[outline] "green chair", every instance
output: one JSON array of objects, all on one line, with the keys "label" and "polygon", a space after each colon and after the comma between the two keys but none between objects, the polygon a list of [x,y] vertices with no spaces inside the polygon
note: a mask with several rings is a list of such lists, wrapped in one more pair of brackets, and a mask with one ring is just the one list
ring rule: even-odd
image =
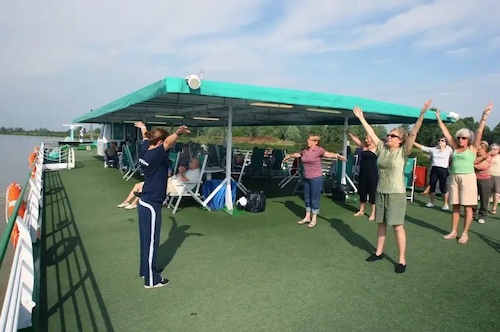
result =
[{"label": "green chair", "polygon": [[404,170],[404,177],[406,189],[410,191],[409,195],[409,197],[407,193],[407,199],[409,199],[412,203],[414,198],[415,184],[415,179],[416,179],[415,175],[417,162],[417,157],[407,158],[406,164]]}]

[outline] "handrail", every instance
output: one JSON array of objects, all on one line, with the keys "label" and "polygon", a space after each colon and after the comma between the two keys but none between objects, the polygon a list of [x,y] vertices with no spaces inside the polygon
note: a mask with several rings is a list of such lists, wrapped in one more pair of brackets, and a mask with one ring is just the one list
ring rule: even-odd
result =
[{"label": "handrail", "polygon": [[16,202],[12,215],[9,217],[7,225],[4,231],[0,240],[0,268],[2,267],[5,256],[7,251],[7,247],[9,243],[12,232],[18,215],[19,209],[23,201],[24,196],[28,186],[29,180],[31,177],[31,173],[36,164],[34,164],[30,169],[27,179],[22,187],[21,192],[17,201]]}]

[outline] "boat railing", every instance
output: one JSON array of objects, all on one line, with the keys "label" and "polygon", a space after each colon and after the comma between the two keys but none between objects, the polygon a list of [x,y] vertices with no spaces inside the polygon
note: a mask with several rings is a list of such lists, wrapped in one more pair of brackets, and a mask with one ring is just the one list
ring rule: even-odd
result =
[{"label": "boat railing", "polygon": [[15,331],[32,326],[34,309],[38,302],[40,285],[40,255],[43,191],[43,176],[45,156],[48,148],[42,143],[30,168],[23,186],[13,208],[9,210],[14,201],[6,195],[6,217],[8,216],[6,228],[0,240],[0,266],[3,266],[6,253],[11,241],[15,248],[13,260],[0,317],[0,331]]},{"label": "boat railing", "polygon": [[44,144],[44,159],[43,161],[45,169],[55,170],[64,169],[70,169],[75,167],[75,155],[74,148],[69,145],[55,146],[51,146]]}]

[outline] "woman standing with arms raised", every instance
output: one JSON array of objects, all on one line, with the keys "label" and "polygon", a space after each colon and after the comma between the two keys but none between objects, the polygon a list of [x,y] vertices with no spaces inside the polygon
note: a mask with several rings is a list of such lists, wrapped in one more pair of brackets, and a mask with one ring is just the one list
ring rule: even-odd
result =
[{"label": "woman standing with arms raised", "polygon": [[307,148],[299,152],[291,154],[287,154],[283,160],[285,162],[292,157],[295,158],[300,158],[303,165],[303,182],[304,198],[306,209],[305,217],[297,223],[300,224],[304,224],[308,223],[308,227],[311,228],[315,226],[317,222],[317,216],[319,212],[319,205],[323,183],[323,174],[321,162],[323,157],[330,158],[336,158],[343,161],[347,160],[345,157],[336,153],[326,151],[323,147],[319,146],[320,141],[320,137],[316,135],[310,135],[307,141]]},{"label": "woman standing with arms raised", "polygon": [[440,117],[439,108],[436,112],[436,116],[440,129],[450,145],[454,150],[452,157],[451,168],[448,183],[449,203],[453,205],[452,216],[452,228],[451,232],[443,237],[445,239],[456,239],[458,232],[458,227],[460,216],[460,207],[463,206],[465,211],[464,216],[464,228],[461,236],[457,242],[464,244],[468,242],[468,233],[473,217],[473,206],[477,206],[478,193],[474,163],[478,149],[481,143],[482,136],[486,121],[493,106],[490,102],[484,110],[475,135],[471,130],[462,127],[453,138],[448,129],[442,121]]},{"label": "woman standing with arms raised", "polygon": [[379,139],[373,129],[368,123],[364,117],[362,110],[357,105],[354,109],[353,112],[360,121],[367,133],[371,138],[376,147],[376,152],[378,156],[377,163],[379,171],[379,180],[376,193],[376,220],[378,224],[377,233],[377,245],[376,252],[366,260],[372,262],[383,258],[384,246],[386,237],[387,225],[391,225],[395,232],[399,255],[399,261],[395,268],[395,273],[404,273],[406,269],[406,260],[405,256],[406,246],[406,236],[404,228],[404,223],[406,211],[406,188],[404,178],[404,170],[408,156],[410,153],[423,120],[425,114],[431,103],[430,99],[422,108],[419,116],[409,136],[402,128],[394,128],[387,136],[387,143],[385,144]]},{"label": "woman standing with arms raised", "polygon": [[360,161],[359,178],[358,182],[359,186],[360,204],[359,211],[354,214],[354,216],[363,216],[367,200],[372,205],[371,212],[369,219],[371,221],[375,221],[375,213],[376,209],[375,204],[376,189],[378,184],[378,175],[377,162],[376,147],[369,135],[366,135],[364,142],[355,135],[349,131],[347,132],[351,138],[363,151],[359,154]]},{"label": "woman standing with arms raised", "polygon": [[169,280],[162,277],[156,266],[156,259],[161,228],[161,212],[162,204],[166,197],[166,190],[169,164],[168,159],[168,150],[175,145],[179,136],[190,132],[185,125],[180,127],[170,136],[164,129],[158,128],[153,128],[149,133],[142,122],[138,122],[133,124],[141,130],[143,137],[143,142],[140,154],[139,162],[144,173],[144,183],[141,197],[138,207],[140,239],[140,276],[144,278],[145,282],[145,288],[150,288],[161,287],[167,285]]},{"label": "woman standing with arms raised", "polygon": [[446,138],[441,136],[436,147],[428,147],[415,142],[414,145],[423,151],[430,154],[431,164],[430,181],[430,188],[429,192],[430,196],[430,202],[426,204],[426,207],[431,208],[435,207],[435,194],[437,182],[439,181],[439,188],[444,200],[444,204],[442,210],[448,211],[449,209],[448,203],[447,182],[447,177],[448,179],[450,157],[454,151],[446,142]]}]

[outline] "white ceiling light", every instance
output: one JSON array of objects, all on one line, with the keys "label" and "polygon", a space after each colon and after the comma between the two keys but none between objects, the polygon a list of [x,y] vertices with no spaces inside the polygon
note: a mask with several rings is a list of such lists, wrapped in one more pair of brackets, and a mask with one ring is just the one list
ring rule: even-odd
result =
[{"label": "white ceiling light", "polygon": [[190,75],[186,77],[186,81],[191,90],[195,90],[199,89],[201,86],[201,80],[197,75],[193,74]]},{"label": "white ceiling light", "polygon": [[217,121],[221,120],[219,118],[205,117],[193,117],[193,120],[209,121]]},{"label": "white ceiling light", "polygon": [[123,121],[123,123],[135,123],[141,121],[139,120],[127,120]]},{"label": "white ceiling light", "polygon": [[321,113],[336,114],[342,114],[342,112],[337,110],[328,109],[310,108],[305,109],[308,111]]},{"label": "white ceiling light", "polygon": [[155,115],[156,118],[160,118],[175,119],[183,119],[184,117],[185,116],[175,115]]},{"label": "white ceiling light", "polygon": [[255,103],[250,103],[251,106],[267,107],[284,108],[290,109],[294,107],[293,105],[281,104],[272,103],[258,102],[253,102]]}]

